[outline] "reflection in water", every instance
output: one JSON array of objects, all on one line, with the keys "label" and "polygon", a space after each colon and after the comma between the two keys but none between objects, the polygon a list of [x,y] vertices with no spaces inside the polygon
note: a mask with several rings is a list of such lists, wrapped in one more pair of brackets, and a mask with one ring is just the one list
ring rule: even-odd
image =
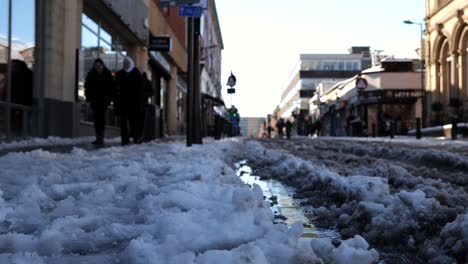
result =
[{"label": "reflection in water", "polygon": [[312,237],[325,237],[338,238],[340,237],[339,233],[333,230],[329,230],[317,229],[310,220],[302,207],[292,198],[294,193],[294,188],[288,187],[277,181],[271,179],[263,180],[258,176],[253,173],[252,169],[248,166],[246,161],[242,161],[235,164],[235,168],[237,169],[237,175],[240,176],[243,182],[251,186],[255,184],[259,185],[262,189],[265,200],[270,201],[272,205],[270,208],[274,214],[276,223],[283,223],[289,226],[299,222],[302,222],[304,226],[304,230],[302,236],[303,238]]}]

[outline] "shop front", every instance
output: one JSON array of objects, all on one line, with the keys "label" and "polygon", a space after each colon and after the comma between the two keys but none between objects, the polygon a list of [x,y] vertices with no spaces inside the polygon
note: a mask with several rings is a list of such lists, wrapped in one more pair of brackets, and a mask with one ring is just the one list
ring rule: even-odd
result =
[{"label": "shop front", "polygon": [[155,117],[147,120],[145,126],[154,128],[154,133],[149,133],[148,138],[160,138],[167,134],[168,128],[167,129],[168,111],[168,88],[171,77],[171,65],[160,52],[150,51],[149,54],[149,62],[151,74],[151,81],[154,93],[154,96],[150,98],[149,106],[152,111],[148,114]]},{"label": "shop front", "polygon": [[[105,0],[97,2],[95,1],[84,0],[81,18],[81,46],[77,52],[77,75],[76,100],[80,107],[80,136],[93,134],[92,124],[93,122],[91,110],[89,106],[86,102],[84,91],[84,84],[87,74],[91,70],[96,59],[101,59],[113,75],[123,68],[123,62],[126,56],[130,56],[136,63],[142,74],[146,68],[146,63],[140,59],[144,54],[138,48],[145,45],[145,41],[147,36],[140,32],[143,25],[129,23],[127,27],[122,24],[123,20],[130,21],[132,20],[128,10],[120,10],[126,1],[109,1]],[[106,123],[107,127],[106,131],[108,136],[115,136],[119,134],[119,118],[115,111],[113,103],[108,108],[106,116]],[[146,8],[142,2],[136,1],[131,9],[135,12],[144,16]],[[116,12],[122,12],[120,19],[115,18]]]},{"label": "shop front", "polygon": [[389,136],[392,132],[397,135],[406,135],[410,129],[415,129],[416,125],[416,120],[415,120],[418,98],[424,97],[424,92],[420,90],[399,89],[387,90],[379,90],[363,91],[358,94],[359,101],[358,102],[359,106],[362,110],[360,119],[365,121],[368,135],[383,136]]}]

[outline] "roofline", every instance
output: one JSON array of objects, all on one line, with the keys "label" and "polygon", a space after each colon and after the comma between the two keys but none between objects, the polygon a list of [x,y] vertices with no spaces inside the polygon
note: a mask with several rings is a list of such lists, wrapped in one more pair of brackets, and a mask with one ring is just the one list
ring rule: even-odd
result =
[{"label": "roofline", "polygon": [[222,36],[221,27],[219,21],[215,0],[210,0],[210,1],[213,6],[213,8],[211,8],[211,12],[213,16],[215,24],[216,31],[221,50],[225,49],[224,48],[224,45]]}]

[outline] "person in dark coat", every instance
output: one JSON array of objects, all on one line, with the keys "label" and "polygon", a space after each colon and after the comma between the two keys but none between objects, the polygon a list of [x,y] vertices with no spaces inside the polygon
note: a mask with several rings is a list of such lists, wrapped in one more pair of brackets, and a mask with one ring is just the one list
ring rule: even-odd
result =
[{"label": "person in dark coat", "polygon": [[314,125],[317,135],[317,136],[321,136],[321,121],[318,119],[315,123],[315,125]]},{"label": "person in dark coat", "polygon": [[276,126],[278,130],[278,136],[281,140],[283,137],[283,132],[284,124],[284,120],[281,118],[280,118],[277,123]]},{"label": "person in dark coat", "polygon": [[129,57],[124,58],[124,67],[116,73],[117,96],[116,100],[118,104],[120,119],[121,144],[126,145],[130,143],[130,136],[135,143],[141,143],[144,118],[143,110],[145,105],[143,104],[144,96],[143,78],[139,71],[135,66],[133,60]]},{"label": "person in dark coat", "polygon": [[86,78],[85,85],[84,84],[85,90],[86,102],[90,103],[93,115],[95,132],[96,140],[92,143],[98,147],[104,145],[105,118],[107,109],[111,101],[114,91],[114,81],[111,73],[105,66],[101,59],[97,59],[94,61],[93,68],[89,72]]},{"label": "person in dark coat", "polygon": [[271,138],[271,133],[273,130],[272,126],[270,124],[267,126],[267,130],[268,138]]},{"label": "person in dark coat", "polygon": [[[33,106],[33,74],[32,70],[28,68],[27,64],[21,60],[14,59],[11,61],[12,67],[11,90],[11,102],[22,105],[29,106]],[[26,127],[23,127],[23,120],[25,113],[23,110],[13,108],[11,111],[11,128],[13,133],[20,133],[25,131]]]},{"label": "person in dark coat", "polygon": [[285,124],[286,132],[287,139],[290,139],[291,137],[291,133],[292,125],[293,125],[291,121],[288,119]]},{"label": "person in dark coat", "polygon": [[12,103],[30,106],[33,104],[33,74],[32,70],[28,68],[27,64],[23,60],[12,59],[12,64],[11,99]]},{"label": "person in dark coat", "polygon": [[154,120],[154,112],[151,103],[150,105],[151,99],[155,93],[153,89],[152,84],[148,77],[146,72],[143,72],[142,77],[143,92],[142,105],[142,113],[143,118],[142,131],[142,141],[146,142],[154,139],[153,127],[150,125],[153,124],[152,119]]}]

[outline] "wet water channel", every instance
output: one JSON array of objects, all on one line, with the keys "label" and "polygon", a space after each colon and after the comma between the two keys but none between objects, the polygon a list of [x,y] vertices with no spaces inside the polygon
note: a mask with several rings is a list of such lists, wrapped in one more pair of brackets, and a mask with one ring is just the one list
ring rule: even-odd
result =
[{"label": "wet water channel", "polygon": [[[303,222],[304,230],[301,239],[309,239],[315,237],[325,237],[333,239],[341,239],[341,234],[336,230],[322,229],[314,227],[313,216],[300,206],[300,202],[293,199],[295,192],[293,187],[287,186],[278,181],[270,179],[261,179],[261,176],[255,175],[247,161],[239,161],[235,166],[237,175],[242,179],[244,183],[250,186],[256,184],[261,187],[265,200],[271,202],[271,209],[275,216],[275,222],[281,224],[285,224],[289,226],[299,222]],[[380,264],[410,264],[415,264],[424,263],[418,258],[410,254],[389,248],[375,248],[379,251],[381,259]]]},{"label": "wet water channel", "polygon": [[280,182],[275,180],[269,179],[262,180],[261,177],[256,175],[248,165],[247,161],[239,161],[235,166],[238,176],[242,179],[244,183],[250,186],[256,184],[261,187],[265,200],[271,202],[271,209],[275,216],[275,222],[288,225],[289,226],[299,222],[303,223],[304,229],[302,236],[302,238],[323,237],[336,238],[340,238],[340,235],[337,231],[321,229],[315,227],[312,220],[312,215],[305,211],[293,197],[295,191],[293,187],[285,186]]}]

